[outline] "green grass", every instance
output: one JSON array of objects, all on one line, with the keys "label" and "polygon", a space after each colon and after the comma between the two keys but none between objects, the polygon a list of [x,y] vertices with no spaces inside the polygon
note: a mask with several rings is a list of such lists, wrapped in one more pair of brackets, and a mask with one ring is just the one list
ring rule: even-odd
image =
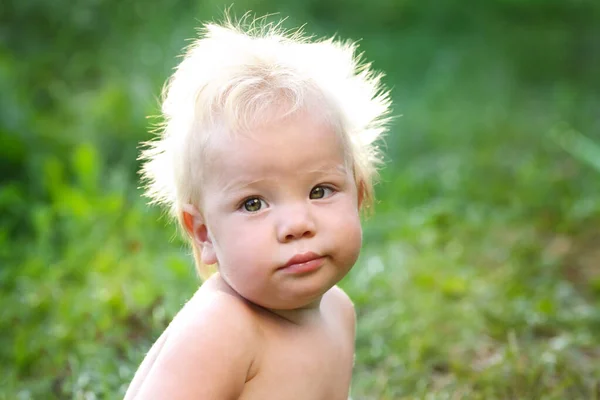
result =
[{"label": "green grass", "polygon": [[[361,263],[343,284],[356,302],[359,318],[354,396],[361,399],[437,398],[508,398],[533,399],[594,398],[598,396],[599,350],[594,332],[600,321],[594,302],[587,299],[562,275],[558,251],[538,238],[528,226],[513,226],[492,223],[485,226],[471,226],[472,233],[456,232],[442,245],[431,231],[413,239],[392,241],[366,248]],[[470,221],[465,221],[459,232],[468,227]]]},{"label": "green grass", "polygon": [[[597,60],[593,55],[595,14],[577,6],[548,6],[541,15],[533,2],[492,1],[474,21],[457,5],[442,9],[407,2],[403,13],[391,2],[377,0],[359,22],[360,3],[354,2],[338,13],[334,1],[284,4],[319,33],[362,38],[361,45],[393,89],[396,118],[385,145],[388,160],[378,186],[375,213],[364,222],[364,247],[360,261],[341,284],[356,303],[358,322],[352,399],[600,399],[600,234],[600,172],[597,168],[600,133]],[[136,142],[147,137],[144,115],[156,113],[154,99],[172,63],[143,58],[157,45],[169,62],[193,30],[190,24],[164,25],[164,12],[188,16],[188,7],[170,8],[166,3],[145,12],[132,4],[117,16],[110,7],[94,9],[98,26],[69,24],[53,45],[69,54],[80,40],[77,62],[64,64],[55,50],[43,52],[38,42],[45,25],[36,23],[11,46],[0,48],[0,87],[11,101],[1,100],[0,145],[0,214],[0,399],[62,399],[117,398],[123,394],[145,352],[198,285],[189,252],[159,210],[148,208],[141,200],[135,175]],[[63,21],[61,8],[43,10],[49,21]],[[208,5],[196,7],[198,15],[210,15]],[[115,30],[107,33],[102,27],[114,20]],[[395,21],[395,11],[405,20],[400,28]]]}]

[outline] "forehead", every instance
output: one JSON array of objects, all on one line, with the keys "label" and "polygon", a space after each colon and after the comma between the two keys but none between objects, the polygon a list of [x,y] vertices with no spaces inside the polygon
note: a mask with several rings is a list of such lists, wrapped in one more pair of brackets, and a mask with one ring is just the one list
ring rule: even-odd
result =
[{"label": "forehead", "polygon": [[343,142],[333,126],[325,120],[302,113],[298,113],[279,121],[263,124],[245,132],[226,134],[215,132],[209,141],[207,154],[206,179],[221,184],[228,184],[231,179],[248,177],[248,179],[299,173],[338,170],[344,170],[346,163]]}]

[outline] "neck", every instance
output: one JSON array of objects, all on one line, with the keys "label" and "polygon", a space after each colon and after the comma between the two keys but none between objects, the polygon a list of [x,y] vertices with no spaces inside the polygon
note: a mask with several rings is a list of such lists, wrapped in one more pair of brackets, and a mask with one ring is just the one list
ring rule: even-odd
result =
[{"label": "neck", "polygon": [[320,296],[319,298],[308,304],[302,307],[288,310],[272,309],[261,307],[267,311],[295,325],[304,325],[313,321],[321,316],[321,301],[323,296]]},{"label": "neck", "polygon": [[277,309],[265,307],[249,300],[234,290],[217,271],[209,280],[213,282],[220,290],[230,294],[275,317],[279,318],[296,325],[303,325],[308,324],[317,319],[321,316],[321,303],[323,296],[323,294],[309,303],[300,307],[292,309]]}]

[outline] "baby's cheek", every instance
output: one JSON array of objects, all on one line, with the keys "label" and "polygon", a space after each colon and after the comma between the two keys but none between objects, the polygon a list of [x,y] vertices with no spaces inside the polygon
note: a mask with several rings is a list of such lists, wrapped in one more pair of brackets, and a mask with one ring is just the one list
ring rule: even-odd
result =
[{"label": "baby's cheek", "polygon": [[348,261],[345,261],[352,264],[357,260],[362,243],[362,228],[358,214],[354,214],[350,212],[343,218],[339,218],[336,222],[337,230],[336,234],[337,240],[337,245],[344,249],[344,258]]},{"label": "baby's cheek", "polygon": [[260,273],[261,266],[269,265],[272,259],[276,249],[262,236],[255,232],[249,231],[239,235],[237,239],[232,242],[229,249],[231,263],[240,275],[244,275],[244,277],[252,277]]},{"label": "baby's cheek", "polygon": [[348,238],[348,246],[351,247],[352,256],[355,263],[358,258],[361,249],[362,243],[362,228],[359,220],[357,217],[357,222],[350,227],[349,226],[348,233],[349,231]]}]

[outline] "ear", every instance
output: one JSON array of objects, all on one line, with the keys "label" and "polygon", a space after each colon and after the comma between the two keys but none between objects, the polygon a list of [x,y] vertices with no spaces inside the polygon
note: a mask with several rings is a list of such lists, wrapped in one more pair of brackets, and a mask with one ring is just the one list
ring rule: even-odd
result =
[{"label": "ear", "polygon": [[216,255],[210,234],[206,225],[203,217],[197,208],[189,203],[182,206],[182,219],[184,228],[189,235],[194,245],[199,251],[202,263],[209,265],[217,263]]}]

